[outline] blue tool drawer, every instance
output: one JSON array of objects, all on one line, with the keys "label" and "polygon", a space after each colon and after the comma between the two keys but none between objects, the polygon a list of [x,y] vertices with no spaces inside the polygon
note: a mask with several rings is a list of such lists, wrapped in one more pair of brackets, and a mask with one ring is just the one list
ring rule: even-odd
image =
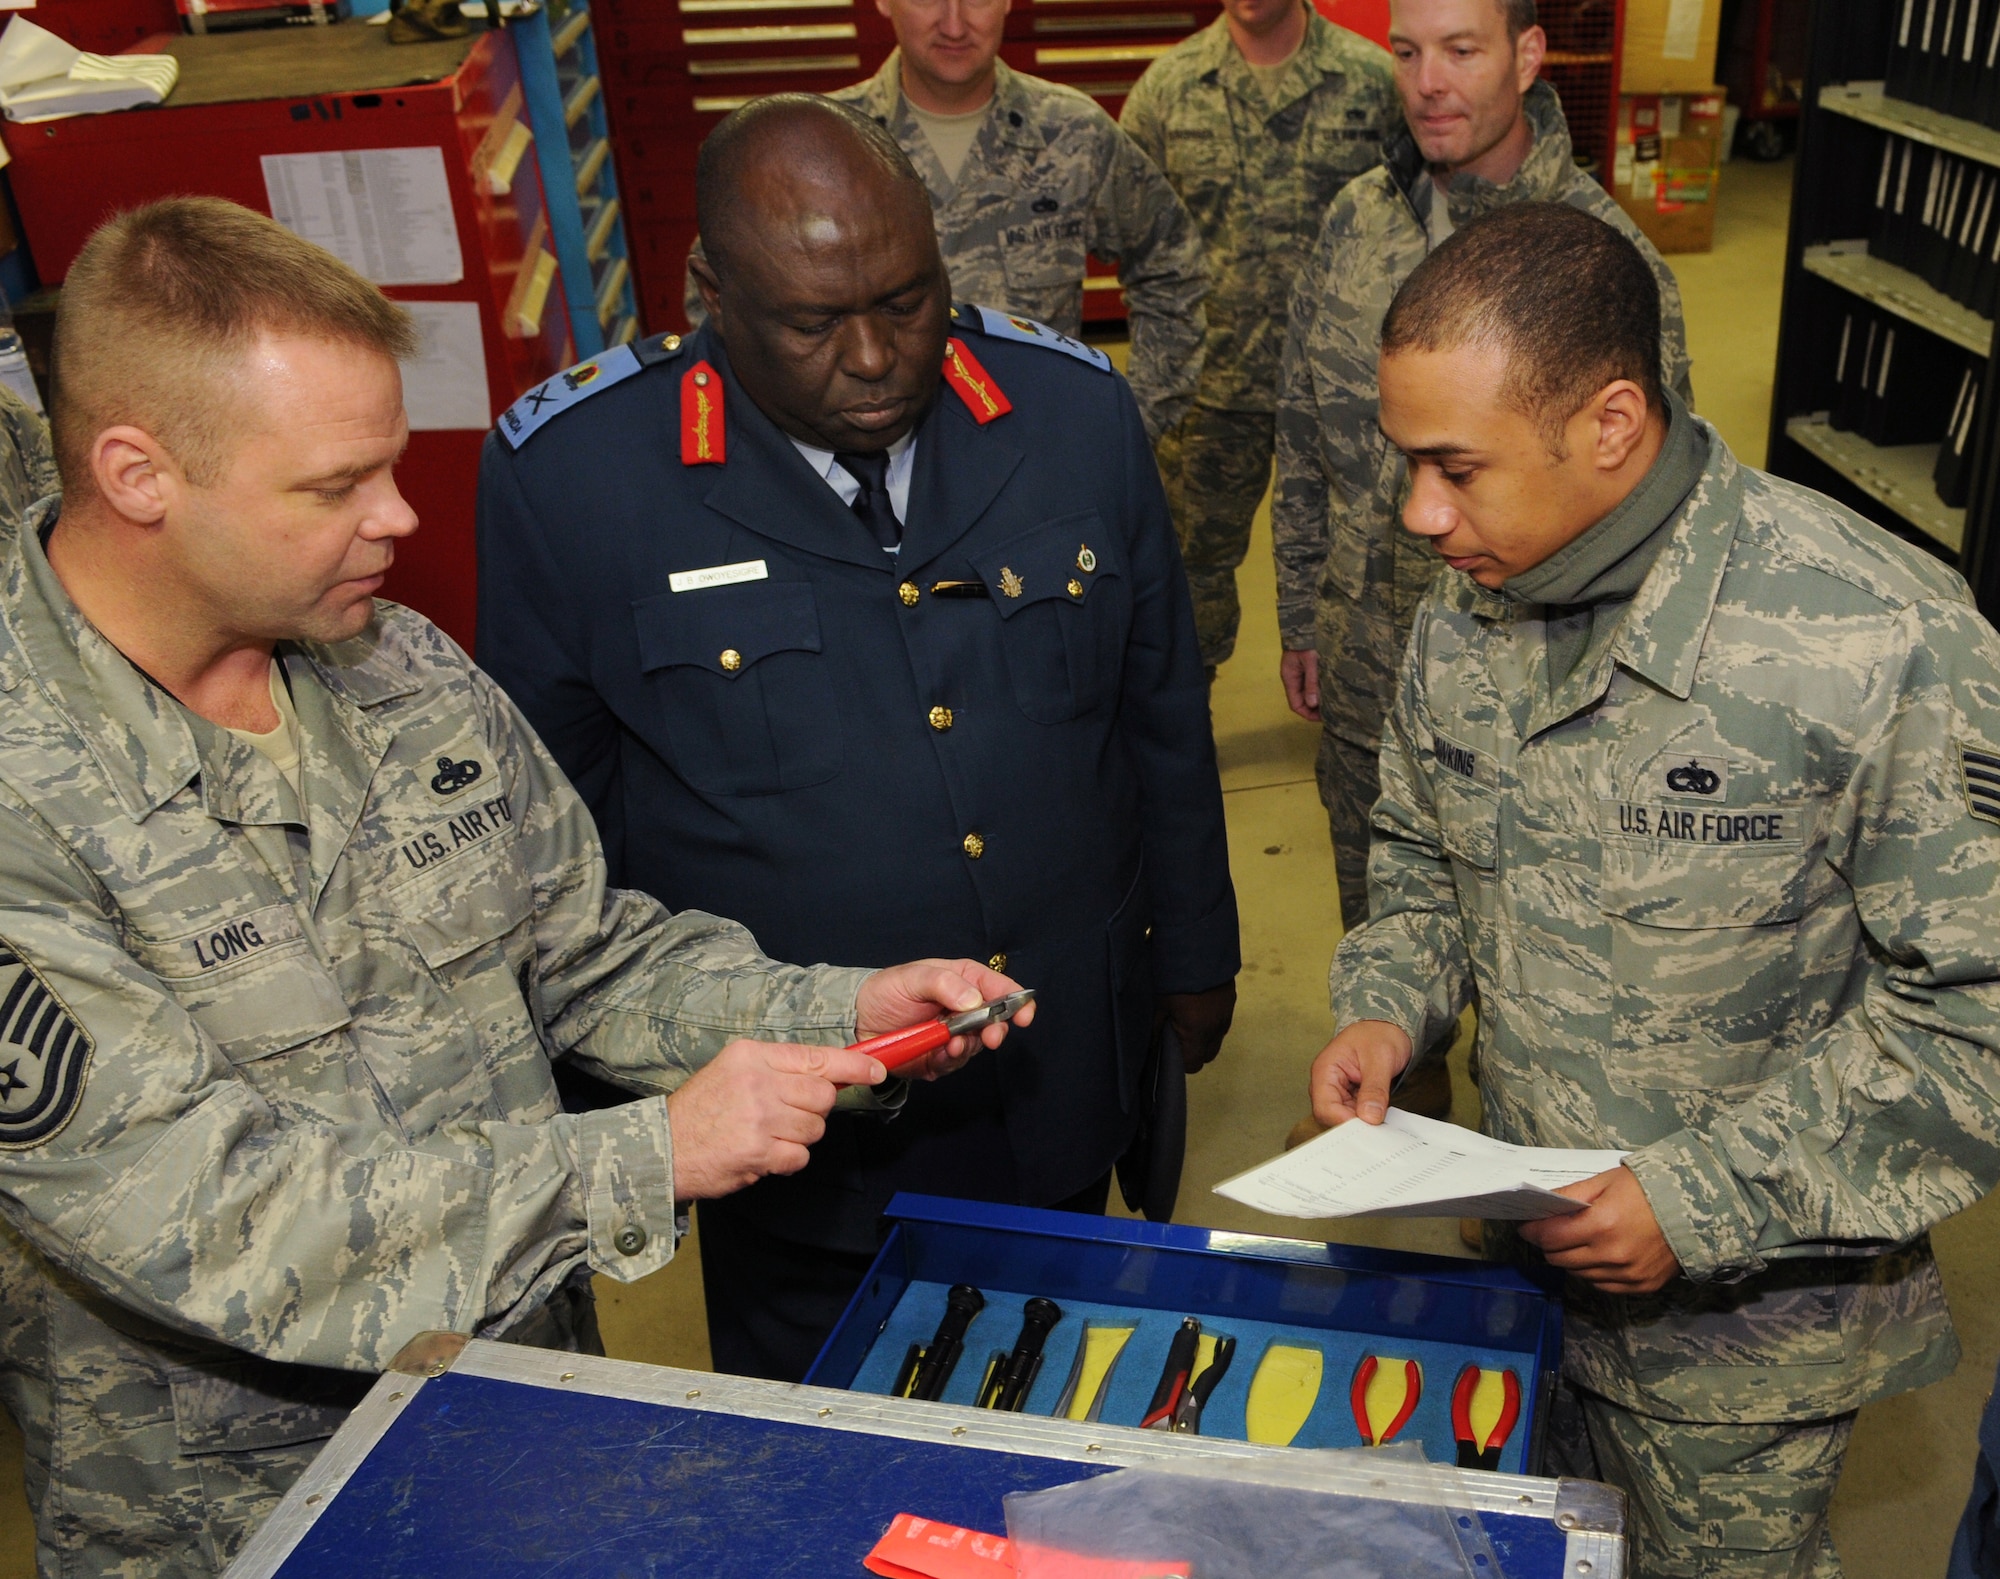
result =
[{"label": "blue tool drawer", "polygon": [[[1204,1437],[1244,1440],[1249,1391],[1265,1352],[1273,1343],[1315,1349],[1323,1356],[1319,1392],[1290,1446],[1347,1449],[1365,1445],[1351,1394],[1359,1366],[1372,1355],[1380,1372],[1396,1366],[1405,1397],[1409,1362],[1416,1362],[1418,1400],[1391,1441],[1420,1444],[1429,1459],[1530,1475],[1538,1469],[1544,1417],[1559,1358],[1561,1313],[1555,1285],[1486,1263],[901,1194],[888,1207],[892,1228],[868,1276],[806,1378],[810,1384],[888,1395],[912,1347],[931,1339],[955,1283],[977,1287],[986,1298],[940,1402],[972,1404],[993,1352],[1012,1348],[1027,1298],[1043,1295],[1063,1308],[1022,1413],[1047,1417],[1057,1408],[1087,1321],[1134,1325],[1111,1373],[1099,1418],[1106,1424],[1137,1426],[1144,1415],[1182,1317],[1195,1316],[1207,1330],[1237,1338],[1236,1357],[1201,1415]],[[1516,1377],[1519,1414],[1494,1463],[1461,1458],[1453,1411],[1453,1391],[1469,1365]]]},{"label": "blue tool drawer", "polygon": [[[1319,1454],[701,1373],[433,1335],[399,1356],[231,1566],[228,1579],[740,1579],[867,1579],[861,1562],[900,1511],[1000,1534],[1006,1494],[1061,1486],[1124,1467],[1203,1469],[1232,1462],[1320,1490],[1394,1506],[1443,1509],[1480,1539],[1478,1579],[1621,1579],[1625,1560],[1622,1497],[1596,1483],[1461,1472],[1386,1454]],[[1342,1573],[1378,1575],[1358,1551]]]}]

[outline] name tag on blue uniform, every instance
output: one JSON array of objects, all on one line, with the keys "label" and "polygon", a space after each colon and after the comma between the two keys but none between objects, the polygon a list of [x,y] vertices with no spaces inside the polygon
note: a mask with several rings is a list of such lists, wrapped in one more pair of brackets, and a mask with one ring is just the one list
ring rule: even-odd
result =
[{"label": "name tag on blue uniform", "polygon": [[669,587],[673,593],[681,593],[769,578],[765,559],[758,559],[669,574]]}]

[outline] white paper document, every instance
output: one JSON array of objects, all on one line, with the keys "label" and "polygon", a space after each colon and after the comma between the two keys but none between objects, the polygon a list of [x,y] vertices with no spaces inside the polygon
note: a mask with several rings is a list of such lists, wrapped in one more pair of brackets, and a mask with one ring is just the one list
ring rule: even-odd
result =
[{"label": "white paper document", "polygon": [[485,429],[493,423],[478,302],[405,302],[401,304],[412,317],[422,341],[417,356],[402,364],[404,403],[411,431]]},{"label": "white paper document", "polygon": [[328,250],[379,286],[450,284],[463,279],[464,269],[442,148],[434,146],[261,156],[261,164],[272,214],[285,227]]},{"label": "white paper document", "polygon": [[172,55],[139,53],[104,56],[80,50],[17,14],[0,34],[0,106],[10,121],[34,122],[162,103],[178,80],[179,63]]},{"label": "white paper document", "polygon": [[1270,1214],[1302,1218],[1349,1217],[1469,1217],[1524,1222],[1579,1211],[1583,1205],[1553,1191],[1618,1166],[1625,1152],[1524,1147],[1495,1140],[1458,1126],[1391,1109],[1380,1127],[1352,1121],[1216,1186],[1214,1192]]}]

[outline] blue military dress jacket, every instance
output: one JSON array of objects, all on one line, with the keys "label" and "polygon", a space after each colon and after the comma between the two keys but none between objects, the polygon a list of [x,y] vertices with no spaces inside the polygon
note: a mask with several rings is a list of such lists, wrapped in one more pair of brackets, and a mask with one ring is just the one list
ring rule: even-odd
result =
[{"label": "blue military dress jacket", "polygon": [[[1156,466],[1128,386],[1098,354],[972,307],[953,309],[953,371],[918,430],[902,546],[893,558],[738,385],[711,329],[606,354],[523,399],[487,441],[479,487],[479,658],[529,717],[598,818],[614,882],[743,922],[777,959],[877,965],[925,955],[990,958],[1041,995],[1036,1024],[949,1079],[914,1089],[902,1116],[838,1115],[804,1175],[759,1187],[770,1229],[836,1248],[872,1249],[875,1215],[897,1187],[1055,1203],[1101,1178],[1132,1137],[1158,994],[1220,986],[1239,970],[1238,928],[1206,694],[1186,584]],[[964,1178],[949,1136],[997,1108],[1014,1179]]]}]

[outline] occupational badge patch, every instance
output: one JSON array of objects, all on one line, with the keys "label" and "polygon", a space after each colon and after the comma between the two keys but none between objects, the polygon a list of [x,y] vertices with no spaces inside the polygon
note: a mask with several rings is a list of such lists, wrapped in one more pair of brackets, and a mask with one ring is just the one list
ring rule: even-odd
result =
[{"label": "occupational badge patch", "polygon": [[6,942],[0,939],[0,1149],[21,1149],[46,1142],[63,1128],[78,1107],[94,1045],[93,1040],[40,975]]},{"label": "occupational badge patch", "polygon": [[1963,787],[1968,810],[1972,816],[2000,825],[2000,750],[1961,741],[1958,745]]},{"label": "occupational badge patch", "polygon": [[1728,782],[1728,764],[1725,758],[1689,755],[1666,758],[1657,788],[1666,793],[1708,799],[1719,799],[1726,794]]}]

